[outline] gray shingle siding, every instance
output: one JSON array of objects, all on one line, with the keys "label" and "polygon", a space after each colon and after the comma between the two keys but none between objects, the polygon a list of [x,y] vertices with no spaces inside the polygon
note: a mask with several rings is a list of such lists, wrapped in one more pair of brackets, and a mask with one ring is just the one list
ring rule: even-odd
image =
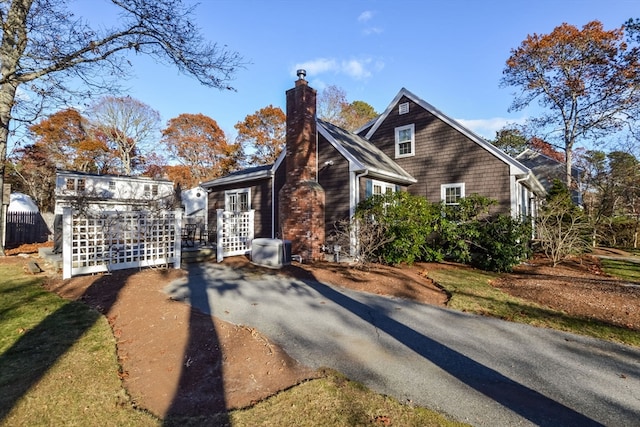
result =
[{"label": "gray shingle siding", "polygon": [[[441,184],[465,183],[465,194],[468,196],[475,193],[497,200],[499,204],[499,212],[509,213],[510,209],[510,187],[509,166],[463,134],[406,97],[402,97],[398,103],[409,102],[409,113],[399,115],[397,107],[392,109],[386,119],[371,137],[371,142],[393,159],[419,182],[409,186],[408,191],[413,194],[423,196],[433,202],[441,201]],[[415,156],[395,159],[395,128],[410,124],[415,124]]]}]

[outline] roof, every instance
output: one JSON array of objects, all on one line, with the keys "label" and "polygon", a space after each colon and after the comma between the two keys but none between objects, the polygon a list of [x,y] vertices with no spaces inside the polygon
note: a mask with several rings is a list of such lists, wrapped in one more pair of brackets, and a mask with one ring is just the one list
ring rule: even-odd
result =
[{"label": "roof", "polygon": [[112,178],[122,180],[139,180],[159,182],[164,182],[173,184],[174,183],[170,180],[162,178],[155,178],[144,176],[119,175],[117,174],[100,174],[80,171],[76,171],[61,169],[56,169],[56,175],[65,176],[81,176],[85,177],[108,178]]},{"label": "roof", "polygon": [[318,119],[318,131],[348,160],[352,163],[351,169],[360,172],[368,172],[369,175],[376,176],[396,183],[409,184],[417,182],[417,180],[409,174],[401,167],[380,150],[367,140],[357,135],[325,121]]},{"label": "roof", "polygon": [[[368,130],[364,136],[369,140],[402,98],[406,97],[458,131],[493,155],[501,160],[510,166],[511,175],[521,175],[526,174],[530,171],[526,166],[491,144],[483,138],[478,135],[411,92],[405,88],[402,88],[383,113],[378,117],[373,125]],[[366,128],[367,124],[361,130]]]},{"label": "roof", "polygon": [[[566,164],[531,149],[527,149],[515,157],[531,170],[546,190],[551,188],[555,179],[565,182],[566,174]],[[581,172],[580,168],[572,167],[572,175],[576,181],[580,179]]]},{"label": "roof", "polygon": [[200,186],[206,189],[221,186],[254,180],[270,178],[273,174],[274,164],[270,164],[268,165],[264,165],[252,167],[233,172],[222,177],[201,183]]}]

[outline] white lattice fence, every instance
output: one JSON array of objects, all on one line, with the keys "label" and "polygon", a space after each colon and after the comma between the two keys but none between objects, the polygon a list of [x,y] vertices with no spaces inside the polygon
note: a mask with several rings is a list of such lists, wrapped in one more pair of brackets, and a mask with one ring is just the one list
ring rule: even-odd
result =
[{"label": "white lattice fence", "polygon": [[63,214],[63,277],[67,278],[81,274],[160,265],[171,265],[175,268],[180,268],[181,252],[181,211],[139,212],[104,212],[94,216],[74,214],[71,208],[65,208]]},{"label": "white lattice fence", "polygon": [[218,262],[222,261],[223,257],[247,254],[251,248],[251,242],[254,236],[254,210],[243,212],[231,212],[217,209],[217,258]]}]

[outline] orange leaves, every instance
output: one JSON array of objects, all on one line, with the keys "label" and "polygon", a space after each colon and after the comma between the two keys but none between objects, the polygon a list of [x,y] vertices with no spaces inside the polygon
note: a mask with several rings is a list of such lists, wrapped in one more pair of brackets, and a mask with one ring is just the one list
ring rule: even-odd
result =
[{"label": "orange leaves", "polygon": [[270,105],[255,112],[254,114],[246,116],[244,121],[238,123],[234,126],[238,133],[236,142],[244,147],[246,152],[250,152],[249,163],[256,165],[272,164],[275,161],[284,147],[286,135],[286,117],[284,112],[280,108]]},{"label": "orange leaves", "polygon": [[235,169],[242,154],[239,144],[230,144],[227,140],[226,136],[215,120],[202,114],[189,114],[185,113],[168,121],[166,128],[162,132],[162,142],[167,148],[171,158],[178,161],[181,165],[168,167],[167,172],[174,181],[179,183],[185,188],[191,187],[202,181],[219,177]]}]

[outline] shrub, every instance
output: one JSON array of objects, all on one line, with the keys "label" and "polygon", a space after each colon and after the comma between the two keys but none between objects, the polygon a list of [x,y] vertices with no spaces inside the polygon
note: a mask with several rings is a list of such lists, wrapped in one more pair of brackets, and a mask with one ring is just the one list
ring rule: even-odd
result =
[{"label": "shrub", "polygon": [[428,236],[434,231],[435,225],[439,220],[439,212],[437,208],[423,197],[411,195],[407,192],[398,192],[384,195],[371,197],[360,203],[356,211],[355,217],[359,220],[372,219],[386,227],[387,237],[385,244],[378,248],[377,253],[381,261],[388,264],[411,263],[423,259],[423,255],[428,251],[426,245]]},{"label": "shrub", "polygon": [[475,245],[476,254],[472,259],[473,265],[484,270],[500,272],[511,272],[513,267],[529,257],[531,253],[530,242],[532,230],[530,222],[517,219],[502,214],[494,217],[480,224],[478,228],[479,235]]},{"label": "shrub", "polygon": [[590,238],[590,228],[583,211],[573,204],[568,190],[557,180],[550,191],[546,201],[539,211],[536,220],[536,231],[540,248],[555,266],[571,255],[580,254],[588,250]]}]

